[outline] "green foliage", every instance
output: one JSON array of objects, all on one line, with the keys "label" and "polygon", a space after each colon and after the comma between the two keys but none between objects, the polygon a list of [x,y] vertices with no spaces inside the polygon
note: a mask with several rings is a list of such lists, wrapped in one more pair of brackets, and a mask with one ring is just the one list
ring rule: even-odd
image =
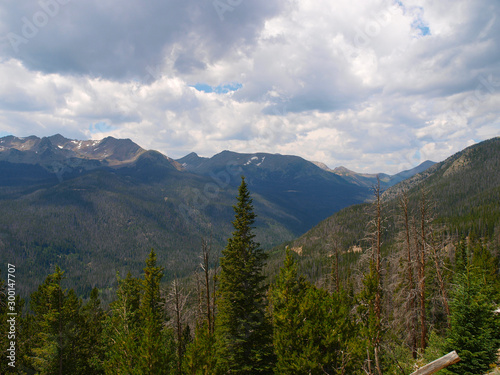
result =
[{"label": "green foliage", "polygon": [[446,338],[445,351],[456,350],[462,361],[448,368],[450,373],[468,375],[483,373],[489,369],[489,365],[495,362],[498,349],[500,345],[500,319],[494,312],[494,306],[491,300],[490,287],[485,282],[485,274],[472,264],[466,264],[465,272],[456,274],[456,285],[451,306],[452,311],[451,318],[451,327]]},{"label": "green foliage", "polygon": [[237,205],[233,207],[235,211],[235,219],[233,223],[235,230],[226,247],[222,252],[223,256],[220,261],[221,269],[219,276],[218,305],[218,314],[215,327],[217,358],[217,373],[232,373],[237,374],[258,373],[267,374],[272,373],[272,349],[271,326],[265,311],[265,292],[267,288],[263,283],[264,279],[262,272],[266,256],[254,240],[255,236],[252,232],[254,222],[256,216],[253,211],[252,200],[243,177],[240,185]]},{"label": "green foliage", "polygon": [[117,298],[111,305],[111,315],[106,324],[106,336],[108,340],[108,348],[106,354],[106,360],[104,365],[106,374],[126,374],[134,368],[136,362],[135,357],[137,350],[140,325],[140,316],[139,311],[141,292],[141,281],[133,276],[129,273],[125,279],[119,279],[119,287],[117,291]]},{"label": "green foliage", "polygon": [[304,355],[304,338],[299,336],[299,332],[303,329],[304,319],[299,308],[300,302],[304,300],[308,285],[303,276],[299,275],[296,263],[288,247],[286,253],[285,263],[280,272],[274,285],[271,286],[270,293],[270,301],[272,309],[273,335],[273,339],[274,349],[277,356],[276,373],[287,374],[294,374],[298,371],[296,359]]},{"label": "green foliage", "polygon": [[104,359],[105,350],[103,332],[106,315],[101,305],[97,288],[93,288],[88,301],[81,310],[83,330],[79,341],[79,345],[86,361],[80,364],[81,373],[92,374],[104,374]]},{"label": "green foliage", "polygon": [[156,253],[152,250],[146,262],[146,266],[144,270],[143,290],[141,298],[141,302],[139,311],[141,319],[139,333],[137,363],[134,365],[141,374],[158,375],[171,373],[174,363],[174,349],[173,336],[171,330],[165,328],[164,324],[166,320],[164,307],[165,303],[160,294],[160,282],[163,276],[163,269],[156,266]]},{"label": "green foliage", "polygon": [[357,316],[360,322],[359,329],[359,341],[362,347],[363,347],[371,353],[371,358],[374,359],[374,347],[380,343],[382,336],[382,330],[381,323],[376,315],[375,308],[375,301],[376,293],[379,288],[379,281],[372,261],[370,264],[370,272],[365,275],[363,279],[363,287],[357,296]]},{"label": "green foliage", "polygon": [[209,332],[206,320],[205,323],[197,324],[193,341],[187,345],[183,363],[183,373],[189,375],[210,375],[215,373],[216,360],[215,353],[215,336]]},{"label": "green foliage", "polygon": [[[20,226],[14,253],[26,262],[26,268],[38,276],[57,257],[70,266],[73,278],[80,280],[77,291],[63,289],[64,273],[57,267],[31,296],[31,311],[19,317],[17,347],[19,374],[179,374],[176,363],[181,363],[184,374],[360,374],[368,372],[368,359],[375,374],[375,347],[383,374],[410,373],[416,363],[429,362],[455,349],[463,360],[443,372],[458,374],[483,374],[496,359],[495,355],[500,343],[500,317],[492,313],[500,301],[499,257],[500,253],[499,174],[487,174],[479,169],[482,163],[495,172],[499,162],[473,150],[439,164],[431,175],[419,176],[421,185],[433,190],[439,222],[446,225],[437,234],[440,253],[427,254],[425,317],[431,332],[427,349],[414,360],[405,334],[406,300],[419,289],[403,290],[393,285],[402,263],[397,256],[397,219],[389,217],[386,223],[381,281],[372,265],[361,262],[358,251],[368,221],[364,205],[351,207],[340,212],[291,244],[300,255],[296,259],[288,249],[284,266],[280,268],[282,251],[275,248],[273,262],[266,272],[274,284],[267,290],[263,269],[267,260],[253,233],[256,217],[245,180],[241,184],[233,224],[234,229],[221,258],[215,334],[209,331],[207,321],[198,321],[193,340],[186,323],[181,335],[174,340],[160,286],[166,271],[157,265],[171,247],[189,248],[196,241],[187,238],[192,227],[158,253],[150,251],[142,278],[118,278],[116,295],[107,312],[102,308],[98,289],[90,289],[87,276],[116,261],[115,254],[103,252],[104,263],[79,250],[80,242],[103,249],[112,245],[114,249],[134,238],[124,249],[123,257],[128,259],[127,268],[138,270],[138,257],[147,257],[135,248],[146,248],[137,233],[148,232],[158,242],[167,241],[171,232],[164,232],[165,224],[175,216],[170,205],[164,218],[164,208],[154,207],[165,195],[161,188],[135,187],[136,196],[125,195],[123,181],[106,181],[96,173],[90,176],[108,189],[100,199],[83,189],[63,190],[62,205],[31,208],[26,202],[20,211],[5,199],[1,206],[27,221],[30,209],[43,216],[43,223],[34,223],[31,232]],[[330,271],[331,249],[338,252],[340,281],[352,289],[331,294],[320,287],[328,284],[323,277]],[[0,280],[0,329],[7,330],[5,285]],[[192,253],[179,251],[179,255],[168,264],[170,268],[198,262]],[[112,232],[100,244],[95,225],[126,229]],[[59,232],[80,233],[71,239],[59,237],[54,229],[46,233],[52,242],[41,236],[45,223]],[[375,300],[382,284],[385,290],[380,320],[376,315]],[[218,224],[228,219],[227,208],[215,208],[222,200],[206,208],[217,211]],[[145,225],[129,220],[137,211],[150,213]],[[451,329],[443,308],[450,295]],[[410,204],[419,192],[410,183]],[[118,209],[124,202],[131,207],[126,216]],[[215,242],[222,243],[221,233],[230,233],[225,223]],[[172,229],[182,232],[184,228],[176,218]],[[85,212],[85,220],[73,214],[73,208]],[[441,275],[436,272],[435,258],[444,269]],[[498,155],[498,140],[488,146]],[[8,242],[14,238],[1,232],[2,242]],[[108,294],[114,288],[113,281],[106,280]],[[28,278],[22,287],[29,289],[33,280]],[[0,374],[9,372],[2,360]],[[22,310],[23,303],[18,297],[15,304]],[[2,349],[6,344],[5,335],[0,337]],[[91,294],[85,303],[78,297]],[[388,212],[396,205],[388,200]],[[77,187],[75,182],[68,181],[68,186]],[[102,206],[103,198],[112,203]],[[79,203],[70,208],[76,197]],[[197,226],[199,221],[185,225]],[[456,246],[450,245],[461,237]],[[9,225],[0,221],[0,227]]]},{"label": "green foliage", "polygon": [[117,300],[111,304],[111,315],[107,324],[108,347],[106,360],[104,366],[107,374],[171,374],[174,361],[174,344],[171,330],[165,328],[164,301],[160,294],[160,282],[163,275],[163,269],[156,266],[156,253],[152,250],[147,261],[144,270],[145,275],[143,280],[132,277],[130,272],[125,279],[119,281],[119,288],[117,292]]},{"label": "green foliage", "polygon": [[339,294],[331,295],[326,291],[307,282],[303,276],[299,274],[296,262],[293,257],[291,251],[287,248],[285,262],[270,292],[270,298],[272,310],[274,337],[273,341],[277,360],[275,374],[301,374],[348,373],[353,370],[353,361],[355,357],[352,346],[356,334],[350,319],[349,305],[347,301],[347,296],[343,291]]},{"label": "green foliage", "polygon": [[422,355],[422,363],[429,363],[447,354],[446,349],[446,338],[442,335],[439,334],[436,330],[432,330],[429,335],[429,339],[427,347]]},{"label": "green foliage", "polygon": [[[91,320],[82,306],[82,302],[76,295],[73,290],[62,290],[61,283],[64,278],[64,272],[57,266],[55,272],[47,277],[44,283],[31,295],[30,306],[34,316],[26,319],[30,326],[25,331],[35,334],[29,345],[29,351],[26,356],[26,365],[41,374],[88,374],[93,367],[92,363],[96,348],[95,343],[99,342],[98,327],[99,322]],[[93,304],[96,304],[96,296],[94,296]],[[100,373],[97,368],[95,373]],[[92,321],[93,327],[89,327]]]}]

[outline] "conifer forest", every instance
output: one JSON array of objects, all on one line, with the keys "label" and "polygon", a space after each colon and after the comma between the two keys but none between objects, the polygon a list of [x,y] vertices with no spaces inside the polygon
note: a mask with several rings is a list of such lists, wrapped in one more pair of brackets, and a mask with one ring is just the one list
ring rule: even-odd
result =
[{"label": "conifer forest", "polygon": [[494,313],[500,298],[498,243],[471,230],[468,234],[448,230],[444,225],[434,222],[430,191],[421,190],[415,195],[400,192],[390,217],[379,186],[373,189],[374,199],[360,210],[370,219],[364,231],[363,252],[345,251],[339,236],[317,274],[304,272],[304,257],[292,243],[265,253],[255,239],[255,214],[250,191],[243,177],[234,208],[233,232],[217,260],[210,238],[200,238],[199,269],[193,276],[164,283],[165,271],[153,248],[145,261],[140,277],[116,274],[118,286],[111,302],[105,306],[96,287],[84,298],[65,286],[65,271],[57,266],[29,297],[28,304],[18,297],[9,305],[8,282],[3,274],[1,301],[2,332],[8,332],[9,306],[14,304],[17,312],[16,369],[2,359],[0,372],[24,374],[303,374],[407,374],[451,351],[457,351],[461,361],[440,372],[450,374],[487,374],[497,360],[497,350],[500,346],[500,314]]}]

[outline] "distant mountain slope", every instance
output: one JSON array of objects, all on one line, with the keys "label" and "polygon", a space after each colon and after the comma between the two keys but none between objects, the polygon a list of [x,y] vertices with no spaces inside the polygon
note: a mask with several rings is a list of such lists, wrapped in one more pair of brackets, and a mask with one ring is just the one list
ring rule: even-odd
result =
[{"label": "distant mountain slope", "polygon": [[[210,158],[202,158],[193,153],[177,160],[187,171],[204,176],[225,176],[229,185],[236,187],[240,183],[239,175],[245,175],[251,191],[278,205],[293,218],[287,223],[295,233],[301,233],[302,228],[311,227],[334,212],[349,205],[362,202],[369,196],[370,190],[365,186],[356,185],[333,173],[328,172],[320,168],[311,162],[296,156],[264,153],[242,154],[228,151],[224,151]],[[238,173],[227,173],[228,170],[238,170]]]},{"label": "distant mountain slope", "polygon": [[[108,165],[115,165],[135,160],[141,154],[146,151],[130,140],[120,140],[110,137],[100,140],[90,140],[86,141],[70,140],[58,134],[50,137],[39,138],[35,136],[31,136],[26,138],[20,138],[12,136],[5,137],[0,139],[0,157],[4,160],[12,162],[37,163],[63,160],[74,157],[103,161]],[[12,154],[20,156],[20,158],[12,157]]]},{"label": "distant mountain slope", "polygon": [[417,174],[423,172],[431,167],[436,164],[435,162],[428,160],[422,163],[414,168],[397,173],[396,175],[390,176],[390,181],[389,185],[392,186],[402,181],[412,177]]},{"label": "distant mountain slope", "polygon": [[426,170],[436,163],[428,160],[411,169],[400,172],[394,175],[390,175],[382,173],[378,174],[366,174],[354,172],[344,167],[338,167],[330,171],[353,183],[363,186],[370,187],[377,184],[377,176],[379,177],[382,189],[385,189]]},{"label": "distant mountain slope", "polygon": [[380,179],[381,185],[384,188],[388,187],[390,183],[391,176],[383,173],[378,174],[364,174],[355,172],[341,166],[334,169],[332,172],[338,175],[351,182],[361,186],[371,187],[377,184],[377,175]]},{"label": "distant mountain slope", "polygon": [[233,208],[241,175],[245,175],[249,184],[257,216],[257,239],[265,249],[294,238],[337,210],[366,199],[367,190],[348,183],[338,176],[327,172],[298,157],[266,154],[238,154],[227,151],[208,159],[192,154],[182,160],[185,166],[156,151],[146,151],[131,141],[108,137],[100,141],[77,141],[58,135],[52,137],[0,138],[0,262],[16,262],[23,283],[19,290],[24,295],[33,289],[57,264],[68,271],[68,284],[81,293],[80,286],[107,288],[115,282],[116,271],[139,273],[152,246],[157,250],[159,261],[167,267],[167,278],[189,274],[197,267],[201,236],[212,237],[215,251],[222,249],[232,230]]},{"label": "distant mountain slope", "polygon": [[[53,183],[78,176],[89,171],[108,167],[117,169],[129,165],[135,165],[146,158],[151,158],[154,151],[147,151],[128,139],[116,139],[112,137],[108,137],[101,140],[90,140],[86,141],[70,140],[58,134],[50,137],[39,138],[35,136],[23,138],[8,136],[0,139],[0,185],[23,185],[28,180],[24,174],[28,169],[33,177],[29,180],[33,183]],[[155,159],[162,159],[165,165],[170,164],[170,166],[178,170],[183,169],[177,162],[157,152]],[[17,171],[13,176],[11,169]],[[30,165],[35,167],[26,167]]]},{"label": "distant mountain slope", "polygon": [[500,137],[491,139],[469,147],[451,156],[442,162],[434,165],[420,173],[417,174],[384,192],[384,198],[388,200],[393,198],[403,190],[412,190],[423,184],[426,188],[441,191],[447,202],[459,203],[462,200],[467,200],[472,196],[500,185],[500,144]]},{"label": "distant mountain slope", "polygon": [[33,289],[57,264],[68,271],[68,284],[82,294],[80,286],[105,288],[114,285],[116,271],[139,273],[148,252],[154,247],[162,264],[166,265],[168,278],[190,274],[197,266],[201,236],[212,238],[214,250],[222,250],[232,230],[233,208],[242,174],[246,177],[255,204],[257,240],[265,249],[295,238],[335,212],[352,204],[364,202],[370,193],[370,188],[354,184],[299,157],[265,153],[243,154],[225,151],[210,158],[203,158],[193,153],[176,161],[156,151],[146,150],[131,141],[109,137],[99,141],[78,141],[57,135],[50,137],[0,137],[0,262],[16,262],[22,283],[19,290],[24,295]]},{"label": "distant mountain slope", "polygon": [[[386,190],[383,195],[384,201],[384,213],[389,219],[386,223],[387,230],[384,240],[385,245],[395,240],[396,216],[398,211],[396,198],[403,190],[407,192],[410,199],[413,203],[418,201],[421,189],[426,189],[433,204],[436,222],[446,225],[450,233],[468,235],[472,230],[478,236],[488,239],[500,246],[500,138],[498,137],[471,146],[441,162]],[[367,212],[369,204],[362,204],[348,207],[334,214],[297,239],[287,244],[302,254],[302,260],[309,270],[316,268],[312,264],[322,264],[337,245],[342,249],[344,261],[348,263],[357,260],[356,250],[364,242],[368,222],[371,218]],[[281,250],[273,256],[281,258]]]}]

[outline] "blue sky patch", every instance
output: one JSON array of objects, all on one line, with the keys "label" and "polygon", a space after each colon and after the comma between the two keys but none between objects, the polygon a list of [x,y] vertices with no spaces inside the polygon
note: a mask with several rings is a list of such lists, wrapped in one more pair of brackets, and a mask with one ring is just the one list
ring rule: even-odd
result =
[{"label": "blue sky patch", "polygon": [[431,31],[427,23],[419,16],[418,18],[413,21],[411,25],[413,29],[419,30],[420,31],[420,35],[423,36],[431,35]]},{"label": "blue sky patch", "polygon": [[203,83],[197,83],[197,84],[190,86],[201,92],[210,93],[224,94],[228,93],[232,91],[236,91],[241,88],[242,88],[242,84],[240,83],[230,83],[222,85],[215,86],[211,86],[207,84]]},{"label": "blue sky patch", "polygon": [[416,28],[420,30],[423,37],[424,36],[429,35],[431,34],[430,29],[428,26],[422,25],[418,25]]},{"label": "blue sky patch", "polygon": [[109,125],[104,122],[99,122],[89,126],[89,129],[92,134],[99,133],[105,133],[117,129],[114,127]]}]

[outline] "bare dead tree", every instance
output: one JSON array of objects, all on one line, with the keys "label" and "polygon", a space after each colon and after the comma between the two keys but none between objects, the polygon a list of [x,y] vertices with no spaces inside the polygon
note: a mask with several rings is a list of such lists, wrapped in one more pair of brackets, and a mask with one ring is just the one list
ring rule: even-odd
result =
[{"label": "bare dead tree", "polygon": [[210,295],[211,291],[210,284],[210,273],[209,269],[210,263],[210,255],[211,245],[204,239],[202,239],[202,260],[201,267],[204,273],[204,282],[205,290],[206,306],[205,304],[206,312],[206,318],[209,332],[212,333],[212,326],[213,322],[212,317],[212,312]]},{"label": "bare dead tree", "polygon": [[426,286],[425,282],[426,270],[426,255],[428,244],[427,240],[428,236],[427,226],[429,219],[428,214],[429,204],[427,191],[422,188],[420,203],[420,230],[419,263],[419,283],[420,305],[420,316],[421,342],[420,346],[423,351],[426,347],[427,339],[426,306],[426,298],[425,294]]},{"label": "bare dead tree", "polygon": [[366,360],[368,368],[367,371],[365,368],[365,372],[369,375],[372,375],[373,374],[371,368],[371,362],[369,350],[367,348],[367,362]]},{"label": "bare dead tree", "polygon": [[382,232],[381,193],[379,177],[377,175],[377,186],[374,188],[376,209],[376,227],[374,255],[375,257],[375,268],[377,283],[377,287],[375,297],[375,309],[377,330],[377,334],[374,348],[375,362],[378,374],[382,375],[379,363],[378,349],[380,345],[381,333],[381,261]]},{"label": "bare dead tree", "polygon": [[420,303],[420,347],[423,351],[427,345],[427,332],[426,309],[425,291],[426,285],[425,286],[426,266],[426,255],[428,247],[429,230],[428,229],[430,220],[429,213],[429,207],[428,192],[423,188],[420,194],[420,202],[419,206],[420,220],[419,229],[416,228],[416,223],[414,223],[415,237],[415,243],[417,251],[418,267],[418,288]]},{"label": "bare dead tree", "polygon": [[204,313],[203,310],[203,293],[201,283],[201,277],[200,273],[197,271],[195,272],[196,286],[196,290],[198,299],[197,303],[196,318],[197,321],[201,320],[202,317]]},{"label": "bare dead tree", "polygon": [[330,281],[330,289],[332,294],[335,287],[336,293],[340,293],[340,284],[339,263],[340,253],[339,244],[337,239],[334,239],[333,246],[334,252],[331,256],[331,260]]},{"label": "bare dead tree", "polygon": [[376,285],[374,306],[375,318],[375,330],[373,339],[375,368],[380,375],[382,375],[379,364],[379,355],[378,350],[380,346],[382,330],[382,298],[381,294],[382,290],[381,279],[381,258],[382,236],[383,226],[381,194],[380,181],[377,175],[377,185],[373,187],[374,199],[373,205],[374,209],[373,219],[370,222],[371,230],[368,236],[372,246],[372,263],[374,268]]},{"label": "bare dead tree", "polygon": [[411,349],[413,358],[416,358],[417,354],[416,333],[416,329],[417,323],[415,319],[416,318],[414,313],[416,304],[414,291],[415,287],[413,277],[413,255],[411,241],[410,214],[409,201],[407,194],[404,191],[398,201],[401,212],[404,229],[404,249],[406,257],[406,264],[407,286],[408,294],[406,300],[408,304],[408,308],[410,313],[409,319],[407,319],[407,325],[408,343]]},{"label": "bare dead tree", "polygon": [[217,293],[216,295],[217,281],[217,271],[218,269],[217,264],[214,268],[213,272],[212,283],[212,318],[214,323],[212,326],[212,331],[211,333],[213,336],[214,332],[215,325],[216,307],[216,301]]},{"label": "bare dead tree", "polygon": [[185,294],[179,284],[178,278],[173,280],[172,285],[170,291],[168,301],[171,306],[174,313],[174,330],[176,335],[177,343],[178,374],[182,374],[182,359],[184,354],[183,351],[184,346],[183,343],[183,322],[185,318],[183,313],[188,300],[189,294]]},{"label": "bare dead tree", "polygon": [[197,277],[197,286],[199,309],[199,315],[196,317],[198,322],[206,321],[208,333],[212,336],[214,334],[216,309],[216,294],[217,272],[217,266],[214,262],[213,258],[211,241],[210,241],[202,237],[201,242],[200,266],[202,273],[196,273]]},{"label": "bare dead tree", "polygon": [[432,252],[432,257],[434,261],[435,269],[441,295],[442,300],[446,315],[447,319],[447,323],[448,329],[450,326],[450,320],[449,322],[450,315],[450,311],[448,301],[448,296],[443,276],[440,262],[441,260],[440,252],[436,243],[435,234],[433,229],[431,226],[431,235],[430,248]]},{"label": "bare dead tree", "polygon": [[377,175],[377,185],[375,189],[376,203],[376,245],[375,249],[376,271],[378,282],[378,286],[376,296],[376,301],[375,307],[376,311],[377,319],[380,325],[381,317],[381,258],[382,236],[382,227],[381,198],[380,181]]}]

